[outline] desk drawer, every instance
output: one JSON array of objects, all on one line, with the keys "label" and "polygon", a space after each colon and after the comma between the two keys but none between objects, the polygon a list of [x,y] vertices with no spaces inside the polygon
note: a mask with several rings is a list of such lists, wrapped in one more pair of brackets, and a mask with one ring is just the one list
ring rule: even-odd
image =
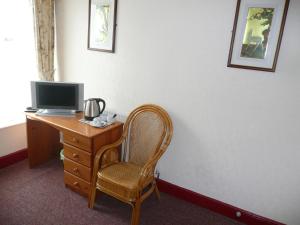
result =
[{"label": "desk drawer", "polygon": [[90,189],[90,183],[87,182],[71,174],[66,171],[64,171],[64,180],[65,184],[69,186],[73,189],[85,195],[89,195]]},{"label": "desk drawer", "polygon": [[64,144],[64,156],[76,162],[86,166],[89,167],[91,167],[91,154],[85,151],[83,151],[73,146],[66,144]]},{"label": "desk drawer", "polygon": [[87,167],[72,161],[66,158],[64,160],[64,169],[70,173],[89,182],[91,179],[91,169]]},{"label": "desk drawer", "polygon": [[83,149],[87,151],[91,152],[92,143],[91,139],[88,138],[77,134],[75,133],[68,132],[64,132],[64,142],[77,147],[81,149]]}]

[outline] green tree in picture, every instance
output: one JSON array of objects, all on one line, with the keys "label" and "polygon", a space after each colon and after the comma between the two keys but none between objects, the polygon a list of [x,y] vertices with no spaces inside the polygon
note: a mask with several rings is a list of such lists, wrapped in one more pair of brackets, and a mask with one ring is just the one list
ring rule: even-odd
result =
[{"label": "green tree in picture", "polygon": [[274,8],[262,8],[262,11],[257,13],[251,16],[253,17],[249,18],[253,20],[255,19],[258,20],[262,20],[261,26],[266,26],[268,27],[264,30],[263,30],[262,34],[264,38],[262,42],[263,57],[265,55],[268,43],[268,38],[270,31],[271,26],[273,17],[274,15]]},{"label": "green tree in picture", "polygon": [[271,26],[274,13],[274,8],[262,8],[261,7],[262,11],[255,14],[251,16],[250,20],[254,20],[254,19],[258,20],[262,20],[262,21],[261,25],[264,26],[269,25],[268,28],[269,30]]}]

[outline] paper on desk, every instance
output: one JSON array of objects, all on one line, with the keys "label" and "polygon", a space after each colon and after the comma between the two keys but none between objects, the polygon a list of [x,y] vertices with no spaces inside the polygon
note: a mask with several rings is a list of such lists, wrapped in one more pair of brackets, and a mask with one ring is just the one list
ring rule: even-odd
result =
[{"label": "paper on desk", "polygon": [[81,122],[90,125],[94,127],[102,128],[110,125],[115,122],[116,114],[111,112],[105,112],[99,116],[94,118],[93,121],[90,121],[83,118],[79,120]]}]

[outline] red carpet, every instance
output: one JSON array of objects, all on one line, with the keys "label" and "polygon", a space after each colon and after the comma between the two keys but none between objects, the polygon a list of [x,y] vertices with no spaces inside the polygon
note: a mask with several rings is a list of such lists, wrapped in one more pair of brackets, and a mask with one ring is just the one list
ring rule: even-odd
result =
[{"label": "red carpet", "polygon": [[[96,207],[93,211],[87,207],[87,199],[65,188],[63,180],[63,168],[62,163],[57,160],[53,160],[44,165],[34,169],[29,169],[27,159],[18,163],[0,170],[0,225],[90,225],[130,225],[131,208],[130,206],[103,194],[98,195]],[[141,220],[140,225],[242,225],[242,224],[197,206],[165,194],[161,192],[161,199],[159,202],[154,195],[149,198],[143,203],[141,211]]]}]

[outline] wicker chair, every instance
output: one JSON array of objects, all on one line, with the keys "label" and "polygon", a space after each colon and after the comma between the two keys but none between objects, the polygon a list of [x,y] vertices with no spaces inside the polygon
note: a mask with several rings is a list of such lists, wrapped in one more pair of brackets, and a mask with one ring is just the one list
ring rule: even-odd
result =
[{"label": "wicker chair", "polygon": [[[95,156],[91,190],[89,200],[89,207],[93,209],[97,190],[105,193],[131,205],[132,209],[131,225],[135,225],[139,224],[140,210],[141,203],[155,190],[157,197],[160,198],[154,175],[155,167],[159,159],[166,150],[171,140],[173,132],[172,122],[167,112],[157,105],[148,104],[140,106],[131,112],[124,125],[123,133],[120,139],[114,143],[103,147],[99,150]],[[117,152],[122,145],[122,157],[117,157],[113,160],[109,162],[106,156],[109,151]]]}]

